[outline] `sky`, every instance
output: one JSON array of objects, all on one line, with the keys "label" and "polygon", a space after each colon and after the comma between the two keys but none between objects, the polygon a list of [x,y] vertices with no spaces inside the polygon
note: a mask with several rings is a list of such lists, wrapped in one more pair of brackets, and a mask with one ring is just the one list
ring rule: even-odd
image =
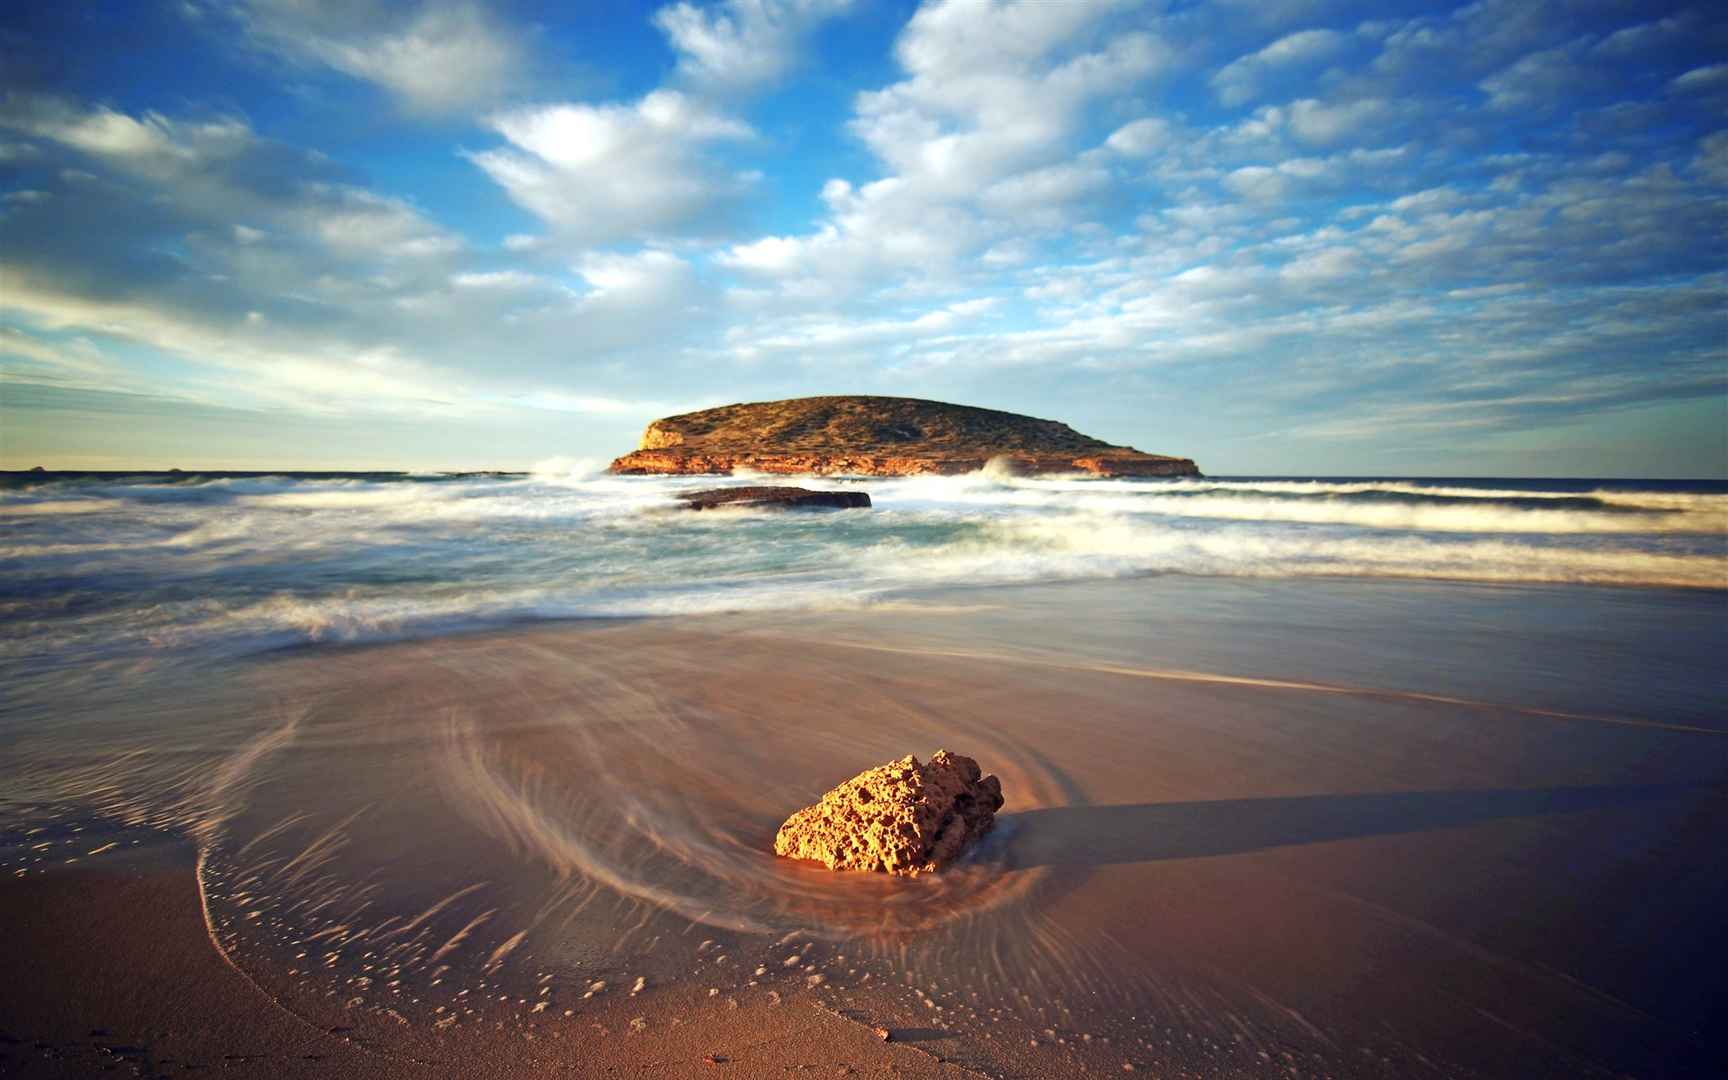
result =
[{"label": "sky", "polygon": [[632,448],[650,418],[730,402],[852,392],[928,397],[1054,418],[1109,441],[1193,458],[1210,474],[1728,477],[1728,8],[1657,0],[1485,0],[1463,5],[1344,0],[1050,1],[680,0],[665,4],[334,0],[142,0],[11,6],[0,20],[0,468],[521,469],[552,456],[605,461]]}]

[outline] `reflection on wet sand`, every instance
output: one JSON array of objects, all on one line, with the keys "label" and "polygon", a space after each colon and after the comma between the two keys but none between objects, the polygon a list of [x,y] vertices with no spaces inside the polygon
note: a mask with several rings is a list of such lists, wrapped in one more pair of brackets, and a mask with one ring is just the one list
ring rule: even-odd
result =
[{"label": "reflection on wet sand", "polygon": [[[855,648],[872,615],[599,624],[277,655],[173,704],[190,745],[141,749],[57,774],[62,786],[108,811],[188,829],[196,839],[212,934],[227,956],[286,1008],[314,1017],[338,1006],[380,1046],[456,1037],[505,1013],[616,1027],[655,993],[722,1002],[744,995],[808,994],[838,1008],[967,1041],[974,1065],[1008,1071],[1037,1046],[1061,1043],[1079,1071],[1117,1072],[1125,1059],[1214,1072],[1252,1072],[1288,1053],[1333,1074],[1398,1076],[1424,1060],[1439,1074],[1675,1073],[1698,1060],[1712,974],[1680,969],[1686,935],[1708,951],[1715,904],[1728,896],[1712,838],[1723,823],[1728,740],[1703,724],[1434,695],[1394,670],[1358,692],[1335,671],[1315,670],[1327,693],[1238,671],[1172,681],[1137,678],[1106,648],[1053,664],[1047,648],[994,627],[989,655],[945,647],[969,612],[893,613],[891,650]],[[784,815],[874,761],[957,746],[999,775],[1009,800],[995,834],[953,872],[911,879],[836,874],[772,857],[771,838]]]}]

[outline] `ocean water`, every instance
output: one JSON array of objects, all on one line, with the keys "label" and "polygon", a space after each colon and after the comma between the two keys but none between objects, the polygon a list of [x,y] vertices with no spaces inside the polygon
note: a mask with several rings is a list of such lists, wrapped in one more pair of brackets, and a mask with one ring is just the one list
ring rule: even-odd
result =
[{"label": "ocean water", "polygon": [[[1693,1075],[1713,1050],[1710,1004],[1728,993],[1720,832],[1727,824],[1728,485],[1690,482],[1268,478],[1128,482],[1003,476],[805,481],[869,491],[872,510],[806,513],[683,512],[673,495],[714,480],[614,477],[563,465],[522,476],[13,477],[0,496],[0,873],[36,873],[151,830],[191,841],[213,942],[238,968],[292,1012],[429,1059],[459,1058],[463,1034],[621,1031],[660,994],[686,1010],[810,999],[920,1036],[987,1075],[1116,1076],[1124,1066],[1210,1075]],[[830,875],[767,854],[779,821],[861,767],[945,745],[1000,774],[1010,802],[991,840],[954,871],[912,882]]]},{"label": "ocean water", "polygon": [[230,655],[300,643],[388,640],[527,620],[858,607],[927,588],[1163,575],[1275,578],[1324,576],[1728,589],[1728,486],[1722,483],[1505,480],[1220,479],[1149,482],[1019,478],[997,475],[822,481],[869,491],[876,506],[868,512],[724,514],[678,512],[673,493],[710,484],[700,479],[595,475],[576,467],[519,477],[346,479],[299,476],[86,478],[0,490],[0,676],[17,685],[117,661]]}]

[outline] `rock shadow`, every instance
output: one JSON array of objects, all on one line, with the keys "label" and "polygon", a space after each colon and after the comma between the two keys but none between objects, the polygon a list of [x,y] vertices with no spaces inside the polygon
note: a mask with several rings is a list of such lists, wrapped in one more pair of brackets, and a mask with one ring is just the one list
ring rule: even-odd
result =
[{"label": "rock shadow", "polygon": [[1442,829],[1502,819],[1585,812],[1698,791],[1693,785],[1629,785],[1542,788],[1365,793],[1164,803],[1056,807],[1000,815],[1014,830],[1010,860],[1015,867],[1089,866],[1228,855],[1294,845]]}]

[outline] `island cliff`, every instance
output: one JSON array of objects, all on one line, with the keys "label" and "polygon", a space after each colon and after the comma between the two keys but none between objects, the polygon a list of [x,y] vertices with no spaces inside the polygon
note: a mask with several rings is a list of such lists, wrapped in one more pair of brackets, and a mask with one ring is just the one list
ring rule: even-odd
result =
[{"label": "island cliff", "polygon": [[910,398],[867,396],[831,396],[731,405],[654,420],[649,425],[637,449],[613,461],[609,471],[620,474],[728,474],[739,468],[767,473],[877,475],[956,474],[977,471],[993,460],[1021,473],[1089,473],[1102,477],[1157,477],[1201,475],[1190,459],[1150,454],[1083,435],[1062,423],[993,410]]}]

